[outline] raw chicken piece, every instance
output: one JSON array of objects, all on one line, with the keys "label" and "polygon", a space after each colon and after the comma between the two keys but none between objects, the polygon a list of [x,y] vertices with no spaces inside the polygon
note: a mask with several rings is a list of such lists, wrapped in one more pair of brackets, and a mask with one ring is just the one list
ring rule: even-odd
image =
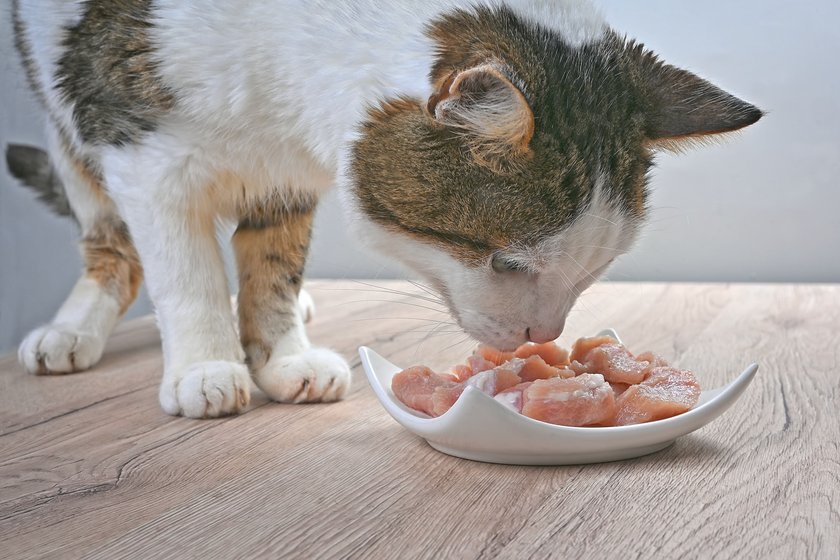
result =
[{"label": "raw chicken piece", "polygon": [[631,386],[631,385],[623,383],[610,383],[616,398],[617,398]]},{"label": "raw chicken piece", "polygon": [[641,361],[645,361],[649,362],[651,369],[657,367],[667,367],[671,365],[662,357],[649,351],[637,355],[635,360]]},{"label": "raw chicken piece", "polygon": [[609,336],[598,336],[596,337],[584,337],[580,338],[573,344],[570,356],[570,361],[584,362],[587,354],[594,348],[605,344],[618,343],[617,340]]},{"label": "raw chicken piece", "polygon": [[504,352],[494,347],[487,345],[481,345],[475,350],[474,354],[477,355],[494,364],[494,366],[500,365],[512,359],[514,356],[513,352]]},{"label": "raw chicken piece", "polygon": [[523,392],[530,386],[532,382],[524,382],[502,391],[496,394],[494,398],[502,404],[518,413],[522,413],[523,399]]},{"label": "raw chicken piece", "polygon": [[631,424],[666,418],[686,411],[696,404],[700,392],[698,384],[691,373],[668,366],[663,358],[649,351],[635,356],[611,336],[580,338],[574,345],[571,355],[553,342],[541,344],[526,343],[512,352],[503,352],[490,346],[479,346],[464,364],[453,366],[447,374],[437,374],[422,365],[407,369],[393,377],[392,388],[398,399],[411,408],[433,416],[441,416],[453,406],[467,386],[473,386],[491,396],[510,409],[541,421],[572,426],[603,426]]},{"label": "raw chicken piece", "polygon": [[465,381],[474,375],[472,368],[468,365],[459,364],[451,367],[449,372],[457,381],[461,382]]},{"label": "raw chicken piece", "polygon": [[562,367],[569,365],[569,353],[566,349],[560,348],[555,342],[551,341],[541,344],[527,343],[522,345],[514,351],[514,356],[520,358],[527,358],[534,355],[540,356],[544,362],[551,366]]},{"label": "raw chicken piece", "polygon": [[438,388],[453,389],[460,384],[455,381],[453,377],[446,375],[441,375],[424,366],[414,366],[400,372],[393,377],[391,387],[396,397],[407,406],[435,417],[435,407],[433,401],[433,395]]},{"label": "raw chicken piece", "polygon": [[472,375],[492,369],[499,364],[489,361],[477,354],[473,354],[467,358],[467,366],[472,370]]},{"label": "raw chicken piece", "polygon": [[435,388],[432,394],[430,402],[431,408],[429,414],[436,417],[442,415],[450,409],[458,399],[464,390],[466,383],[456,383],[452,385],[442,385]]},{"label": "raw chicken piece", "polygon": [[556,378],[535,381],[523,391],[522,414],[541,421],[568,426],[581,426],[610,423],[616,414],[616,404],[613,391],[602,375],[586,373],[570,379]]},{"label": "raw chicken piece", "polygon": [[[518,370],[522,364],[512,362],[471,376],[462,382],[450,381],[446,376],[432,373],[420,368],[409,368],[413,377],[410,382],[405,384],[406,389],[402,389],[404,381],[398,382],[396,375],[391,387],[399,399],[410,407],[436,417],[445,413],[454,405],[467,386],[474,386],[490,396],[521,383],[521,379],[514,370]],[[401,393],[397,393],[397,386],[401,386]]]},{"label": "raw chicken piece", "polygon": [[546,379],[554,377],[562,377],[566,378],[574,376],[574,372],[564,368],[562,369],[549,365],[538,354],[534,354],[525,359],[519,372],[520,377],[525,381],[533,381],[539,379]]},{"label": "raw chicken piece", "polygon": [[618,410],[615,421],[615,425],[623,425],[647,422],[675,416],[691,409],[698,401],[700,394],[700,388],[692,372],[671,367],[657,367],[652,369],[649,378],[637,385],[632,385],[617,398]]},{"label": "raw chicken piece", "polygon": [[622,345],[613,341],[590,349],[579,361],[574,361],[571,366],[576,373],[596,372],[603,374],[606,380],[610,382],[630,384],[639,383],[644,380],[650,369],[650,363],[646,361],[639,361]]},{"label": "raw chicken piece", "polygon": [[468,380],[464,385],[474,386],[483,392],[491,396],[495,396],[498,393],[521,383],[522,379],[517,375],[518,367],[510,367],[506,364],[494,369],[477,374]]}]

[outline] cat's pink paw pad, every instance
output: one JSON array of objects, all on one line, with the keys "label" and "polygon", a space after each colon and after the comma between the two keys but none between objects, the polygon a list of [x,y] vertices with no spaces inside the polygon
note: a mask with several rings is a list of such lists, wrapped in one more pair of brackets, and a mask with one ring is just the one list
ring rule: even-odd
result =
[{"label": "cat's pink paw pad", "polygon": [[311,348],[297,355],[272,357],[266,365],[254,374],[255,383],[271,398],[276,401],[293,403],[314,402],[329,402],[341,399],[349,390],[351,378],[350,367],[341,356],[331,350],[320,348]]},{"label": "cat's pink paw pad", "polygon": [[243,364],[225,361],[206,361],[192,364],[184,370],[173,375],[166,375],[160,389],[160,403],[165,412],[174,415],[180,415],[193,418],[208,418],[235,414],[245,409],[250,401],[250,378],[247,367]]},{"label": "cat's pink paw pad", "polygon": [[53,324],[38,328],[29,333],[19,347],[18,356],[19,360],[28,372],[41,375],[71,373],[88,369],[98,362],[101,357],[105,343],[104,338],[91,333],[87,333],[80,331],[71,325]]}]

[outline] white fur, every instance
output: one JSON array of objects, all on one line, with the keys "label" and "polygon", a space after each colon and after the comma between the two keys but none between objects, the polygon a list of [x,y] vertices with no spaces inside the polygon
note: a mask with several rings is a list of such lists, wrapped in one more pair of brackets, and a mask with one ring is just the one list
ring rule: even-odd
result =
[{"label": "white fur", "polygon": [[298,174],[300,154],[310,154],[326,173],[322,180],[333,175],[338,156],[347,146],[366,110],[384,99],[401,95],[425,99],[433,92],[428,77],[435,55],[435,46],[425,33],[428,22],[456,8],[470,9],[477,4],[495,5],[506,4],[525,18],[548,27],[574,45],[600,37],[606,26],[590,3],[577,0],[559,2],[512,0],[441,0],[382,2],[376,0],[260,1],[237,3],[208,0],[164,0],[157,2],[154,36],[159,48],[160,70],[166,81],[179,95],[179,108],[202,139],[211,139],[235,150],[227,159],[235,163],[244,155],[249,162],[271,162],[296,185],[314,187],[310,171]]},{"label": "white fur", "polygon": [[[204,162],[206,175],[214,182],[190,186],[194,189],[213,189],[213,205],[217,215],[230,216],[241,201],[239,185],[244,184],[247,198],[259,198],[283,185],[322,193],[342,174],[338,164],[346,159],[348,146],[368,108],[378,105],[384,99],[402,95],[426,100],[433,91],[428,76],[436,55],[435,46],[426,34],[427,23],[457,8],[469,10],[476,5],[506,5],[524,18],[552,30],[572,45],[599,38],[606,26],[592,3],[581,0],[438,0],[389,2],[385,8],[378,0],[351,0],[218,2],[214,0],[160,0],[154,3],[152,37],[161,76],[166,85],[177,93],[178,105],[163,125],[178,141],[165,143],[183,155]],[[96,147],[80,145],[72,124],[72,108],[58,93],[54,77],[64,28],[73,25],[82,14],[82,0],[21,0],[21,14],[53,115],[66,128],[80,151],[102,155]],[[145,144],[153,143],[157,136],[149,136]]]},{"label": "white fur", "polygon": [[[506,5],[525,19],[550,29],[574,46],[599,38],[607,27],[592,3],[582,0],[443,0],[380,2],[376,0],[301,0],[236,2],[160,0],[154,3],[152,37],[163,81],[177,94],[178,105],[166,124],[178,130],[180,138],[201,151],[218,168],[232,173],[231,179],[247,179],[248,196],[259,196],[281,184],[322,192],[333,183],[340,160],[368,108],[379,104],[384,99],[401,95],[425,99],[432,93],[428,78],[436,47],[426,34],[427,23],[457,8],[469,10],[478,5]],[[90,152],[94,147],[79,144],[72,125],[72,106],[60,97],[54,78],[64,29],[80,19],[84,3],[80,0],[21,0],[21,13],[51,112],[71,135],[78,148]],[[229,210],[229,201],[221,201],[222,210]]]},{"label": "white fur", "polygon": [[92,189],[86,179],[78,176],[77,168],[74,162],[70,161],[57,131],[54,126],[47,126],[47,138],[51,160],[55,169],[62,180],[64,190],[83,235],[87,234],[99,220],[106,216],[116,213],[116,209],[106,197],[100,196]]},{"label": "white fur", "polygon": [[333,351],[322,348],[310,348],[297,353],[283,355],[278,352],[274,353],[266,366],[254,373],[254,381],[272,400],[295,403],[320,401],[329,402],[341,399],[349,389],[351,373],[346,361]]},{"label": "white fur", "polygon": [[250,396],[250,377],[248,369],[244,364],[227,361],[204,361],[191,364],[176,376],[165,376],[160,386],[159,397],[161,406],[165,412],[174,415],[181,415],[195,418],[214,417],[239,412],[247,406]]},{"label": "white fur", "polygon": [[253,372],[253,378],[256,385],[272,399],[282,402],[310,402],[317,401],[326,402],[338,400],[349,390],[351,379],[350,369],[346,361],[333,351],[323,348],[311,348],[304,326],[304,317],[299,307],[299,312],[294,320],[294,325],[272,347],[271,356],[266,364]]},{"label": "white fur", "polygon": [[307,323],[313,319],[315,315],[316,307],[313,299],[307,290],[301,289],[298,296],[298,308],[301,318],[304,323]]},{"label": "white fur", "polygon": [[[215,214],[212,208],[213,167],[202,152],[185,139],[174,134],[156,133],[142,143],[124,148],[111,148],[103,152],[102,161],[106,182],[129,228],[144,267],[149,293],[155,304],[164,350],[164,376],[160,394],[161,404],[167,412],[195,416],[214,416],[235,412],[240,406],[235,391],[248,389],[238,381],[247,371],[229,302],[229,292],[219,247],[215,237]],[[205,391],[201,378],[213,386],[213,396]]]},{"label": "white fur", "polygon": [[95,280],[84,277],[79,280],[51,323],[32,331],[21,344],[19,350],[19,359],[30,373],[43,374],[67,373],[87,369],[100,359],[107,339],[114,327],[119,316],[119,303],[102,289]]}]

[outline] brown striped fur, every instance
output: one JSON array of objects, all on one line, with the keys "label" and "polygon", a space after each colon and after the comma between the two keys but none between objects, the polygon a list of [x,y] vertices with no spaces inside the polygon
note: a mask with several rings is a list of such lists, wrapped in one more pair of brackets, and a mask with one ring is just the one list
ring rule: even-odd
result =
[{"label": "brown striped fur", "polygon": [[93,279],[120,304],[120,314],[124,313],[136,298],[143,278],[143,270],[137,253],[125,223],[117,218],[101,219],[81,240],[82,251],[85,262],[85,275]]},{"label": "brown striped fur", "polygon": [[[439,246],[469,266],[483,266],[494,252],[516,246],[532,246],[560,231],[585,209],[597,181],[602,178],[611,204],[622,209],[630,221],[642,221],[646,216],[647,178],[655,150],[691,130],[704,134],[740,128],[759,119],[761,112],[689,73],[664,65],[640,46],[609,31],[601,41],[573,48],[545,29],[522,21],[506,8],[478,8],[473,11],[455,11],[432,24],[428,33],[438,44],[438,55],[431,77],[438,90],[427,100],[390,99],[371,112],[353,152],[352,178],[361,209],[378,225]],[[527,118],[503,121],[520,123],[518,132],[492,130],[490,135],[518,149],[490,150],[494,157],[489,159],[475,147],[485,141],[486,131],[465,131],[439,111],[461,76],[490,67],[498,80],[514,88],[521,103],[509,105]]]},{"label": "brown striped fur", "polygon": [[79,154],[72,146],[65,136],[60,135],[60,148],[65,152],[65,156],[71,163],[73,173],[95,197],[99,210],[93,223],[81,224],[82,230],[81,249],[85,264],[84,274],[97,282],[105,292],[112,296],[120,304],[120,314],[124,314],[136,298],[143,278],[143,272],[139,257],[131,239],[127,226],[118,215],[112,201],[108,195],[99,170],[93,163]]},{"label": "brown striped fur", "polygon": [[316,200],[302,200],[291,207],[278,199],[272,199],[248,209],[242,218],[233,238],[239,277],[238,305],[241,342],[246,353],[247,362],[252,371],[260,369],[270,359],[272,346],[293,326],[310,239]]},{"label": "brown striped fur", "polygon": [[106,2],[89,2],[81,21],[74,27],[67,30],[64,42],[66,49],[58,62],[57,74],[58,88],[73,105],[74,118],[81,139],[87,143],[120,145],[133,142],[144,133],[155,129],[159,118],[173,107],[175,98],[159,79],[148,33],[152,25],[150,14],[152,0],[113,0]]}]

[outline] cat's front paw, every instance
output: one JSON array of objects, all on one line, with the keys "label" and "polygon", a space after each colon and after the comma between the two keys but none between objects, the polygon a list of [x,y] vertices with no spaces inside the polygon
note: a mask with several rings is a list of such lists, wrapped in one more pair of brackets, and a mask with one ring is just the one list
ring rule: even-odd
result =
[{"label": "cat's front paw", "polygon": [[97,363],[102,355],[106,338],[90,333],[83,332],[71,325],[53,324],[40,327],[30,332],[20,345],[18,354],[19,360],[28,372],[41,375],[70,373],[88,369]]},{"label": "cat's front paw", "polygon": [[320,348],[311,348],[299,354],[274,357],[254,375],[255,383],[274,401],[293,403],[314,402],[329,402],[341,399],[349,389],[351,377],[350,367],[343,358],[331,350]]},{"label": "cat's front paw", "polygon": [[198,418],[207,418],[235,414],[246,408],[250,400],[249,371],[244,364],[226,361],[207,361],[195,363],[180,372],[166,375],[160,387],[159,398],[162,407],[167,414]]}]

